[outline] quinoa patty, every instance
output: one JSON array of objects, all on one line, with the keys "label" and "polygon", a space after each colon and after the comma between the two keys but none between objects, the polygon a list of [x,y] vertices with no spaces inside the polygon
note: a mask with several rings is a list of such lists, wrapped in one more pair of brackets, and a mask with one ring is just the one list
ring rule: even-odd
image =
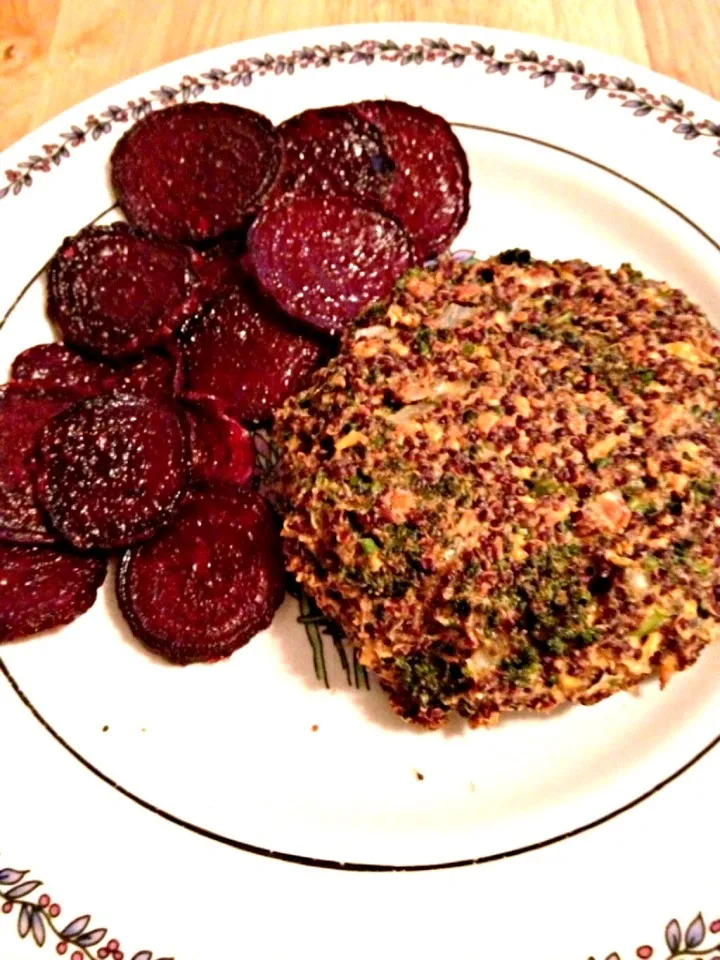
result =
[{"label": "quinoa patty", "polygon": [[455,710],[476,725],[493,723],[504,710],[547,710],[567,700],[591,704],[656,672],[664,685],[673,673],[691,665],[720,629],[720,568],[716,540],[720,517],[720,339],[699,309],[683,293],[623,265],[616,273],[578,261],[546,263],[515,250],[488,261],[442,259],[436,268],[413,270],[399,283],[391,306],[372,309],[347,333],[339,354],[305,392],[287,402],[277,419],[275,436],[282,456],[272,485],[284,514],[284,546],[289,569],[326,615],[335,620],[389,694],[394,710],[408,720],[436,728]]}]

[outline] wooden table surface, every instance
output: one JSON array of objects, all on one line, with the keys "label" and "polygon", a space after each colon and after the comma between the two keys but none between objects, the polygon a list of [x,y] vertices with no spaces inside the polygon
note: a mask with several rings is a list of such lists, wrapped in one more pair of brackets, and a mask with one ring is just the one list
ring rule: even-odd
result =
[{"label": "wooden table surface", "polygon": [[720,74],[717,43],[720,36],[720,0],[0,0],[0,150],[60,111],[118,81],[173,59],[224,43],[278,31],[348,22],[395,20],[438,20],[515,29],[574,41],[616,54],[670,75],[720,99]]}]

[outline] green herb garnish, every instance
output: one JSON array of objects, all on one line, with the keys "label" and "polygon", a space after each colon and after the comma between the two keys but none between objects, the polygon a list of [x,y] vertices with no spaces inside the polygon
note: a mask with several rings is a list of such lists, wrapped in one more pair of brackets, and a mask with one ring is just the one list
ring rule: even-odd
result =
[{"label": "green herb garnish", "polygon": [[545,477],[540,477],[532,481],[530,488],[532,493],[536,496],[544,496],[553,494],[559,489],[560,485],[553,477],[547,476]]},{"label": "green herb garnish", "polygon": [[702,503],[709,501],[715,493],[718,480],[717,475],[713,474],[707,478],[698,478],[691,483],[691,490],[696,501]]},{"label": "green herb garnish", "polygon": [[370,537],[360,538],[359,542],[363,550],[366,555],[371,555],[379,551],[380,547],[374,539]]},{"label": "green herb garnish", "polygon": [[647,615],[635,633],[636,636],[641,639],[660,628],[670,618],[668,614],[658,609],[654,609]]},{"label": "green herb garnish", "polygon": [[500,668],[505,674],[509,682],[518,685],[528,682],[529,678],[537,669],[539,665],[539,660],[537,652],[530,646],[525,646],[512,655],[503,659],[500,663]]},{"label": "green herb garnish", "polygon": [[421,327],[417,332],[415,336],[415,343],[417,351],[424,356],[428,356],[432,353],[431,345],[433,337],[433,331],[427,327]]}]

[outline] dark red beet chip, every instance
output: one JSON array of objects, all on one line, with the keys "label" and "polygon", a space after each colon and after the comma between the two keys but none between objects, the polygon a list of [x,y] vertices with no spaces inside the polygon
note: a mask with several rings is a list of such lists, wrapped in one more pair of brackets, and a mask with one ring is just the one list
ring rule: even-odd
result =
[{"label": "dark red beet chip", "polygon": [[206,251],[194,251],[192,255],[192,264],[196,277],[195,294],[200,304],[204,303],[216,297],[224,288],[237,286],[245,279],[245,273],[241,265],[241,254],[237,243],[221,243]]},{"label": "dark red beet chip", "polygon": [[27,384],[45,390],[68,390],[78,398],[96,396],[103,393],[117,391],[160,398],[173,396],[176,363],[172,358],[164,354],[152,352],[146,353],[137,360],[118,363],[89,359],[58,342],[36,345],[24,351],[14,359],[11,369],[12,382]]},{"label": "dark red beet chip", "polygon": [[251,434],[238,421],[222,412],[221,404],[213,396],[185,395],[187,431],[189,440],[191,469],[194,479],[205,482],[228,482],[240,485],[246,484],[253,477],[255,452]]},{"label": "dark red beet chip", "polygon": [[284,145],[284,163],[274,193],[300,188],[305,192],[350,192],[363,200],[376,201],[382,196],[391,175],[381,136],[377,128],[350,108],[344,106],[307,110],[281,124],[278,129]]},{"label": "dark red beet chip", "polygon": [[262,288],[289,314],[305,321],[322,330],[337,333],[371,304],[389,297],[396,281],[410,265],[411,257],[407,237],[397,222],[374,209],[360,204],[349,195],[331,194],[320,196],[289,193],[263,211],[250,229],[248,241],[254,272]]},{"label": "dark red beet chip", "polygon": [[181,323],[197,306],[193,293],[189,251],[176,245],[143,236],[123,222],[107,226],[92,226],[65,240],[51,263],[48,278],[48,312],[51,319],[69,344],[98,356],[114,359],[130,356],[167,340]]},{"label": "dark red beet chip", "polygon": [[394,172],[383,197],[383,206],[402,223],[413,242],[419,260],[423,261],[447,249],[466,221],[468,216],[470,181],[466,155],[451,127],[443,118],[420,107],[392,100],[363,101],[354,105],[359,115],[373,123],[380,131]]},{"label": "dark red beet chip", "polygon": [[277,176],[282,154],[280,138],[271,122],[261,114],[231,104],[199,102],[174,106],[150,114],[135,124],[118,142],[111,157],[112,182],[122,208],[130,223],[151,234],[173,240],[194,243],[207,240],[242,227],[248,215],[256,211]]},{"label": "dark red beet chip", "polygon": [[243,422],[256,422],[268,419],[287,397],[306,386],[313,370],[319,365],[322,348],[315,339],[293,328],[272,302],[256,294],[246,285],[225,293],[184,329],[181,341],[184,374],[187,390],[217,397],[231,416]]},{"label": "dark red beet chip", "polygon": [[106,559],[93,555],[79,555],[48,547],[0,544],[0,642],[24,637],[71,622],[91,607],[106,574]]},{"label": "dark red beet chip", "polygon": [[284,574],[279,534],[273,513],[261,495],[224,486],[197,492],[186,501],[176,522],[151,542],[128,550],[123,558],[118,575],[119,604],[134,634],[151,649],[173,663],[184,664],[197,661],[213,661],[227,656],[269,625],[284,596]]},{"label": "dark red beet chip", "polygon": [[142,397],[118,394],[107,394],[93,399],[79,401],[51,420],[42,431],[38,443],[38,463],[35,492],[54,529],[78,549],[122,547],[151,537],[171,519],[184,490],[187,470],[187,455],[184,431],[177,413],[168,405]]},{"label": "dark red beet chip", "polygon": [[33,478],[36,442],[41,431],[50,418],[70,405],[75,397],[67,392],[49,392],[22,384],[0,386],[0,540],[22,543],[52,543],[57,539],[47,528],[43,517],[36,504],[33,491]]}]

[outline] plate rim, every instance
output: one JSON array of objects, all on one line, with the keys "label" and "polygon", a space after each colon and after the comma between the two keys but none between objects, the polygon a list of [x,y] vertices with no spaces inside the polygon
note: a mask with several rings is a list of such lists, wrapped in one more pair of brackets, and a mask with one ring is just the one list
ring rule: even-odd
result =
[{"label": "plate rim", "polygon": [[[720,160],[720,101],[685,83],[639,63],[581,44],[526,32],[446,21],[392,21],[351,23],[279,32],[232,42],[209,48],[167,62],[128,77],[105,88],[60,112],[0,151],[0,160],[12,175],[6,187],[0,188],[0,201],[13,194],[15,185],[36,170],[47,171],[36,162],[47,159],[38,153],[32,154],[32,145],[40,142],[41,136],[54,126],[66,122],[81,129],[79,125],[71,123],[71,118],[87,110],[95,122],[88,125],[81,142],[86,142],[87,135],[94,141],[108,131],[101,129],[108,120],[112,124],[118,122],[114,117],[97,120],[91,107],[102,105],[103,98],[133,83],[152,82],[153,77],[162,75],[174,67],[199,63],[202,58],[242,48],[251,48],[295,38],[299,43],[304,39],[332,37],[335,31],[347,31],[354,34],[381,29],[408,32],[412,29],[421,39],[413,45],[420,50],[424,45],[423,39],[431,30],[456,31],[467,35],[474,31],[494,39],[500,37],[507,40],[509,45],[516,44],[518,40],[530,41],[540,47],[546,42],[575,52],[588,57],[600,57],[607,61],[641,73],[659,83],[669,84],[677,90],[697,99],[697,105],[711,106],[718,111],[718,120],[710,123],[717,128],[714,132],[704,132],[698,135],[689,130],[672,130],[690,142],[700,136],[715,137],[719,143],[714,155]],[[599,86],[607,93],[619,93],[632,92],[621,85],[615,88],[611,81],[630,79],[639,94],[648,95],[648,104],[653,99],[661,101],[665,94],[657,95],[641,87],[628,75],[626,79],[599,72],[594,76],[610,81],[610,86]],[[359,52],[364,44],[381,45],[382,40],[357,40],[351,53]],[[680,122],[693,120],[697,110],[690,110],[684,105]],[[499,62],[510,62],[511,66],[522,66],[524,61],[510,58],[494,58]],[[596,92],[579,87],[577,92],[582,92],[586,99],[592,99]],[[22,159],[15,159],[15,155],[28,151],[28,155]],[[541,79],[546,86],[550,85],[542,75],[534,77],[530,79]],[[499,65],[496,72],[503,74],[509,72]],[[450,41],[450,48],[463,44],[458,41]],[[258,73],[262,68],[260,64],[252,64]],[[555,61],[563,59],[550,54],[550,59]],[[513,46],[515,53],[522,51],[521,47]],[[685,99],[675,96],[674,100],[678,103]],[[461,66],[461,62],[453,61],[452,66]],[[536,60],[526,60],[526,64],[534,64]],[[21,185],[15,195],[23,191]],[[283,55],[269,55],[278,58]],[[655,104],[652,109],[660,109]],[[248,54],[247,60],[254,55]],[[701,126],[704,121],[695,125]]]}]

